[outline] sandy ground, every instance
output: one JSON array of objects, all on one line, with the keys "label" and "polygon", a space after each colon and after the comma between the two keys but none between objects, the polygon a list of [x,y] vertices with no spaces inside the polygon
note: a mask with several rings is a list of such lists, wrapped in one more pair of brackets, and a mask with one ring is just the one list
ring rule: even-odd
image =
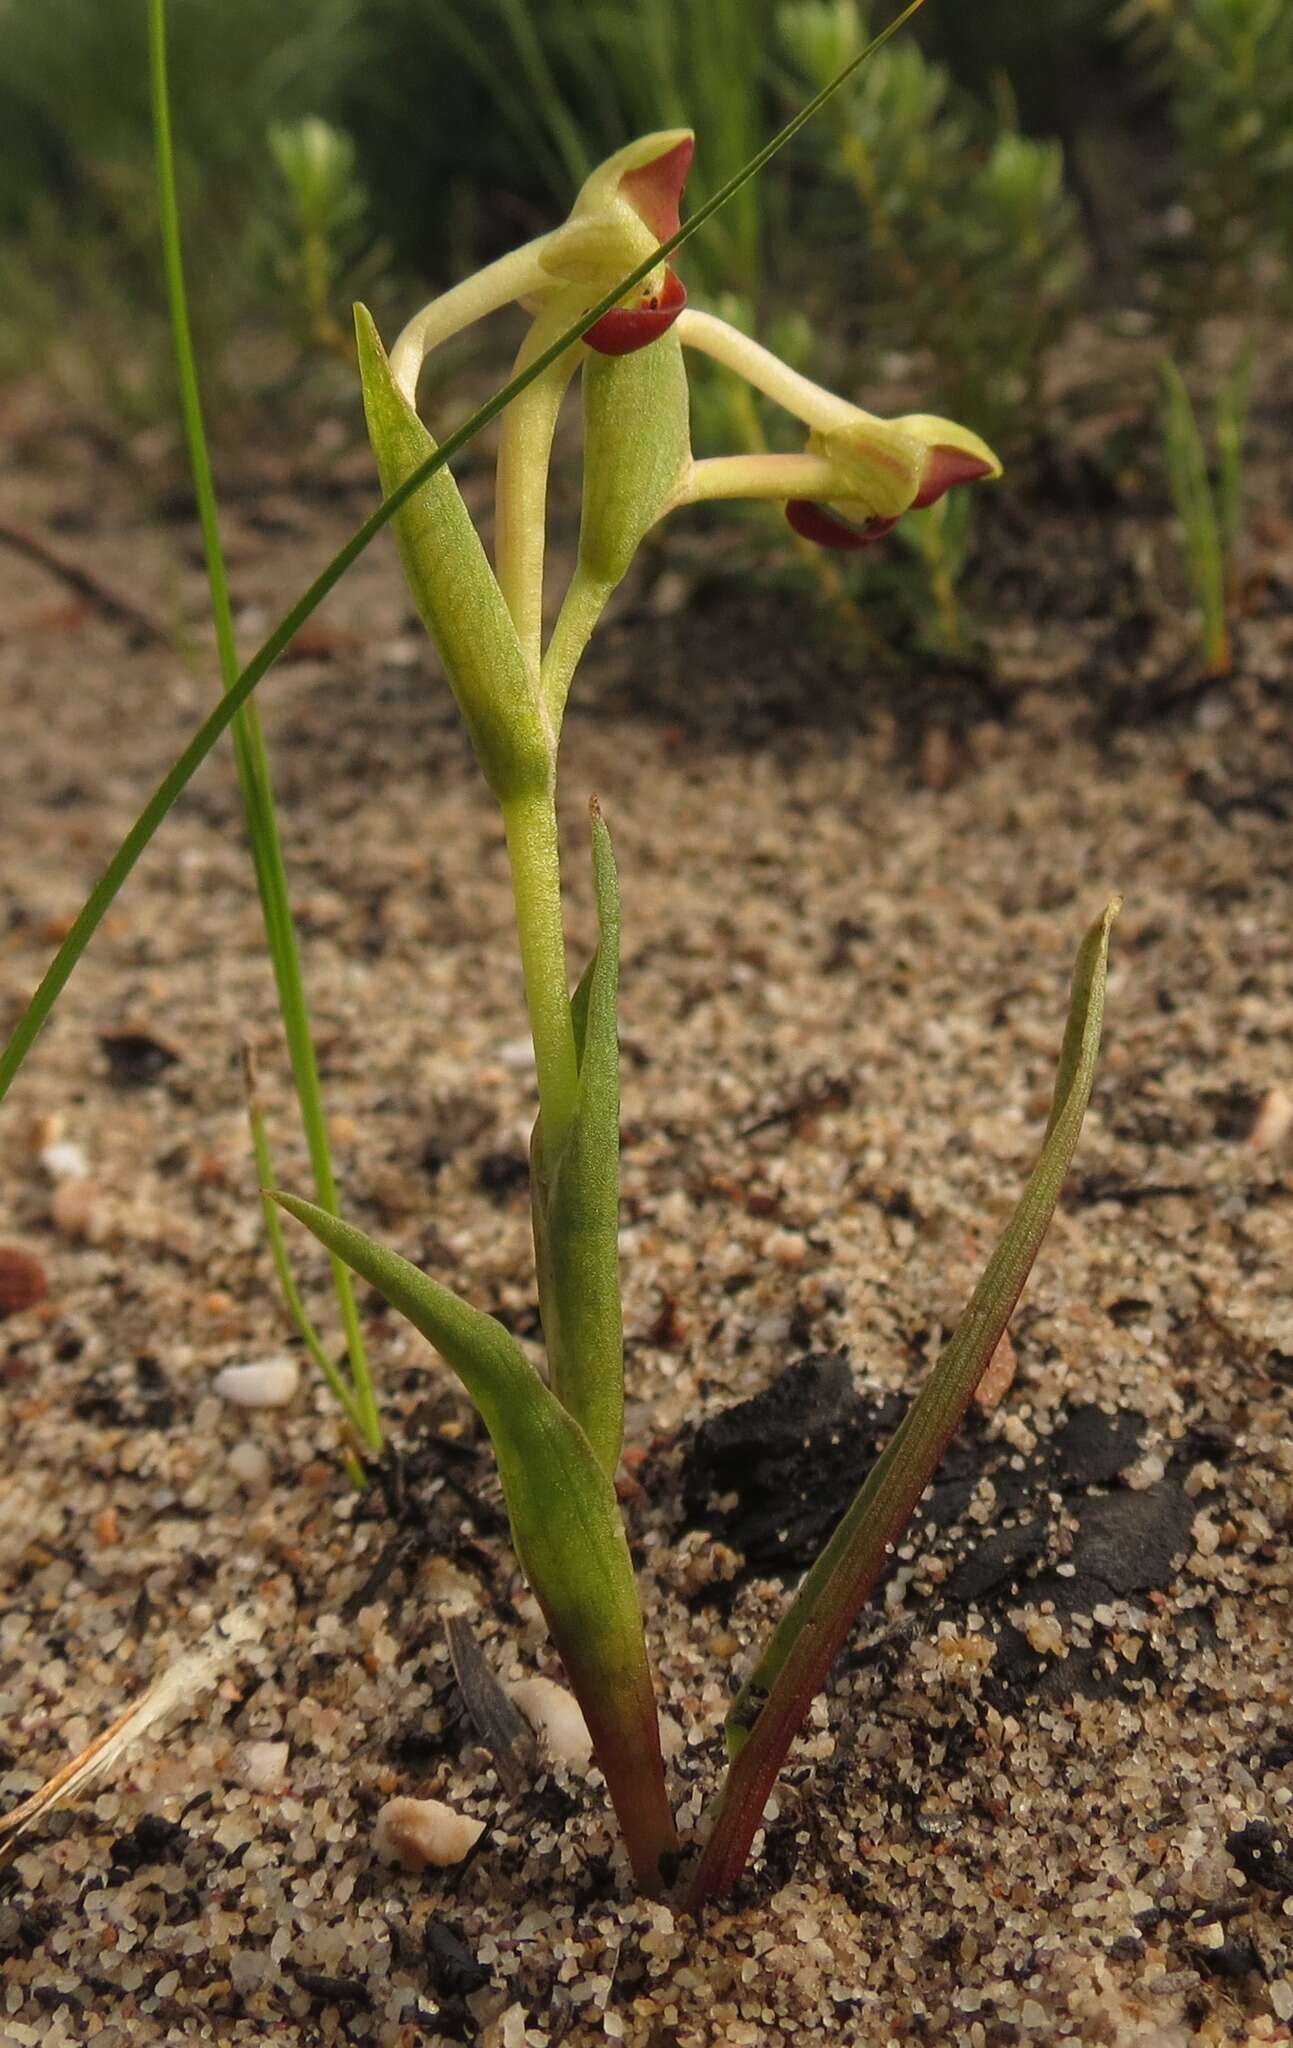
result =
[{"label": "sandy ground", "polygon": [[[230,760],[210,763],[124,893],[3,1111],[4,1241],[40,1260],[50,1292],[0,1329],[6,1476],[0,1503],[0,1766],[6,1800],[25,1796],[230,1609],[248,1608],[248,1638],[221,1678],[108,1782],[24,1837],[0,1879],[3,2047],[173,2042],[703,2044],[1288,2041],[1293,2016],[1291,1226],[1289,544],[1274,531],[1233,681],[1201,690],[1140,521],[1096,498],[1001,537],[991,674],[891,674],[823,626],[802,589],[716,580],[683,535],[624,598],[578,685],[563,759],[574,953],[593,935],[581,804],[596,789],[614,833],[624,892],[624,1250],[635,1496],[627,1503],[687,1828],[713,1785],[724,1698],[783,1593],[737,1546],[740,1499],[707,1496],[688,1432],[809,1355],[845,1350],[862,1441],[937,1353],[1039,1141],[1074,946],[1107,895],[1121,889],[1104,1068],[1062,1211],[1012,1330],[1019,1371],[1001,1406],[975,1423],[796,1752],[742,1892],[703,1926],[632,1899],[595,1776],[546,1767],[507,1795],[464,1718],[442,1622],[458,1606],[504,1681],[555,1667],[506,1543],[497,1492],[468,1408],[422,1345],[373,1299],[365,1313],[391,1431],[408,1453],[402,1516],[346,1488],[327,1394],[306,1371],[289,1407],[248,1413],[212,1391],[220,1367],[291,1353],[262,1239],[240,1094],[239,1037],[257,1046],[284,1184],[304,1187]],[[263,695],[348,1210],[529,1337],[536,1331],[521,1158],[533,1109],[501,839],[385,546],[375,548]],[[142,646],[30,565],[0,554],[2,727],[0,1021],[11,1019],[142,799],[208,705],[208,665]],[[193,529],[171,496],[172,455],[146,441],[117,463],[27,399],[11,401],[0,514],[46,530],[168,623],[202,615]],[[248,645],[370,502],[362,450],[261,451],[228,499],[231,564]],[[487,1824],[468,1863],[417,1878],[375,1859],[374,1815],[395,1792],[434,1793]],[[310,1303],[329,1317],[320,1263],[301,1251]]]}]

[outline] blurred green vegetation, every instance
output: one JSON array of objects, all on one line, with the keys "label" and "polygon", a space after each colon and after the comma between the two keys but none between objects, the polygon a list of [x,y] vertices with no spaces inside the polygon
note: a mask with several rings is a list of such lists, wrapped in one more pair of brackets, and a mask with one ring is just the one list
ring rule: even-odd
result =
[{"label": "blurred green vegetation", "polygon": [[[761,334],[798,317],[804,366],[861,393],[893,350],[913,358],[926,404],[963,415],[1007,446],[1034,422],[1045,352],[1068,318],[1121,267],[1122,302],[1168,308],[1147,271],[1161,261],[1177,280],[1192,257],[1191,316],[1206,292],[1285,277],[1293,221],[1293,9],[1288,0],[985,0],[930,0],[922,14],[687,251],[687,280],[696,294],[732,293]],[[320,364],[349,350],[348,300],[360,291],[396,318],[412,301],[552,222],[590,166],[635,132],[685,121],[699,133],[692,195],[700,199],[734,170],[823,76],[896,10],[890,0],[338,0],[171,0],[168,11],[180,179],[195,320],[207,377],[244,396],[296,386],[302,355]],[[38,366],[84,403],[147,419],[170,409],[171,378],[161,302],[141,0],[0,0],[0,376]],[[745,435],[778,431],[755,418]]]}]

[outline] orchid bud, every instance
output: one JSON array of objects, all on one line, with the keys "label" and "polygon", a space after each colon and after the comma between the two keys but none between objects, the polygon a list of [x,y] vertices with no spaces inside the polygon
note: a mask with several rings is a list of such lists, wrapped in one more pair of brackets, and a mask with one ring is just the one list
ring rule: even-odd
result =
[{"label": "orchid bud", "polygon": [[584,441],[584,491],[579,543],[579,571],[594,582],[613,588],[624,576],[642,540],[673,499],[690,460],[688,386],[679,341],[668,336],[657,344],[626,356],[590,357],[583,371]]}]

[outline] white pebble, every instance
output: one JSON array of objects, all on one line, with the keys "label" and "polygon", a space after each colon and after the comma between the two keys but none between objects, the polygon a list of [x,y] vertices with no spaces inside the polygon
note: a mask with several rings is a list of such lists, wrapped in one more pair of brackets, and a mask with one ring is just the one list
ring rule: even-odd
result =
[{"label": "white pebble", "polygon": [[535,1677],[518,1682],[509,1688],[512,1698],[539,1737],[552,1760],[578,1770],[586,1769],[592,1760],[592,1740],[578,1703],[564,1687],[545,1677]]},{"label": "white pebble", "polygon": [[258,1489],[267,1484],[271,1475],[271,1463],[267,1452],[258,1444],[250,1440],[243,1440],[230,1450],[228,1461],[230,1471],[241,1484],[250,1489]]},{"label": "white pebble", "polygon": [[254,1950],[236,1950],[229,1960],[229,1975],[236,1991],[244,1995],[253,1992],[263,1983],[271,1967],[269,1960],[262,1952]]},{"label": "white pebble", "polygon": [[440,1801],[398,1797],[387,1802],[378,1812],[374,1834],[375,1851],[383,1861],[400,1863],[408,1870],[419,1871],[429,1866],[446,1867],[462,1861],[482,1835],[485,1823],[461,1814]]},{"label": "white pebble", "polygon": [[1275,2016],[1284,2023],[1293,2018],[1293,1985],[1286,1979],[1280,1979],[1272,1982],[1269,1988],[1270,2002]]},{"label": "white pebble", "polygon": [[64,1140],[50,1143],[43,1147],[38,1155],[40,1164],[49,1177],[55,1181],[88,1179],[90,1170],[88,1158],[83,1148],[73,1141]]},{"label": "white pebble", "polygon": [[679,1754],[685,1745],[686,1738],[682,1725],[668,1712],[661,1710],[659,1714],[659,1722],[662,1753],[666,1760],[671,1760]]},{"label": "white pebble", "polygon": [[283,1789],[290,1751],[287,1741],[249,1740],[238,1745],[232,1760],[233,1773],[238,1782],[248,1789],[262,1792]]},{"label": "white pebble", "polygon": [[284,1356],[241,1365],[227,1366],[216,1374],[213,1383],[215,1393],[233,1404],[250,1409],[282,1407],[290,1402],[296,1392],[300,1369],[294,1359]]}]

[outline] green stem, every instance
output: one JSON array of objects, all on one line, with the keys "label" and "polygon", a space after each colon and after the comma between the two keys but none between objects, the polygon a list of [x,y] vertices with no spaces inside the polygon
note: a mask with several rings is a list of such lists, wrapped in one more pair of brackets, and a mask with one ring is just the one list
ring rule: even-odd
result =
[{"label": "green stem", "polygon": [[[560,407],[582,352],[575,347],[556,360],[503,415],[496,475],[495,563],[498,582],[514,624],[528,667],[536,674],[540,666],[548,479],[553,439]],[[521,373],[568,326],[571,307],[565,296],[535,318],[515,361],[513,374]]]},{"label": "green stem", "polygon": [[544,1142],[555,1157],[569,1127],[576,1104],[577,1068],[561,906],[558,831],[553,791],[549,789],[512,798],[503,808],[527,1007],[534,1048]]},{"label": "green stem", "polygon": [[541,673],[541,700],[554,734],[559,736],[569,689],[579,662],[613,591],[611,583],[590,576],[578,565],[565,596],[542,660]]},{"label": "green stem", "polygon": [[[232,735],[258,890],[299,1107],[319,1203],[335,1214],[336,1192],[324,1109],[267,753],[258,708],[249,702],[234,716]],[[239,679],[239,662],[185,288],[169,102],[165,33],[165,0],[149,0],[150,66],[163,256],[182,414],[202,536],[223,688],[227,695]],[[332,1273],[347,1344],[363,1436],[373,1453],[381,1450],[382,1433],[349,1269],[334,1257]]]}]

